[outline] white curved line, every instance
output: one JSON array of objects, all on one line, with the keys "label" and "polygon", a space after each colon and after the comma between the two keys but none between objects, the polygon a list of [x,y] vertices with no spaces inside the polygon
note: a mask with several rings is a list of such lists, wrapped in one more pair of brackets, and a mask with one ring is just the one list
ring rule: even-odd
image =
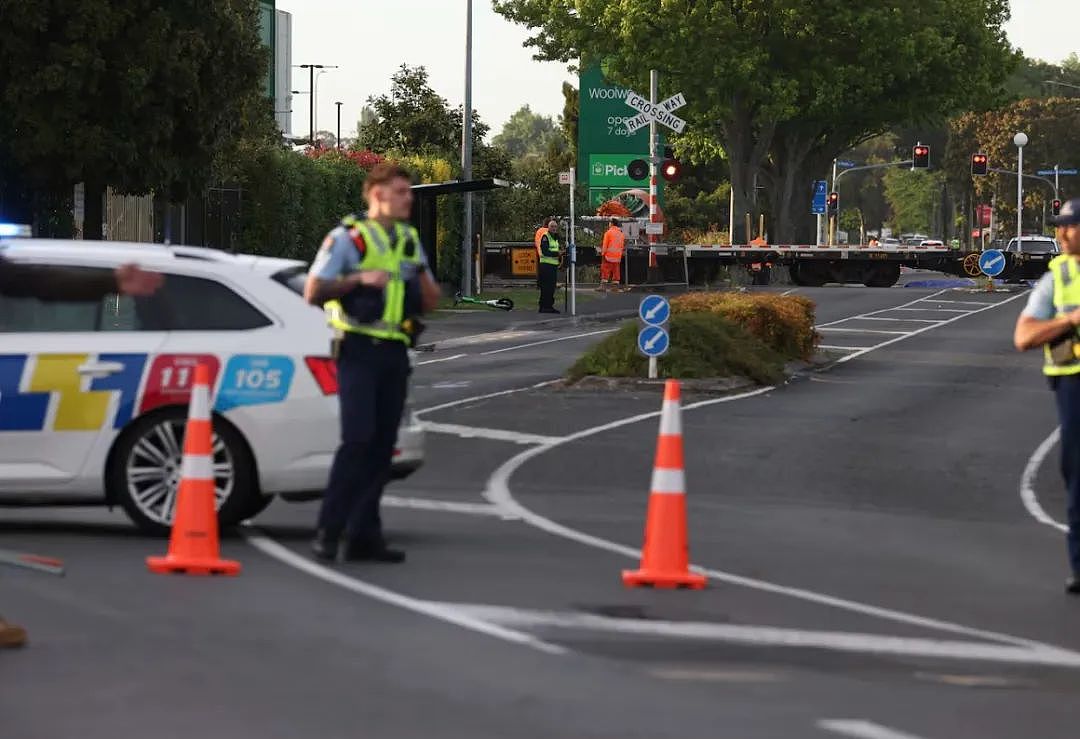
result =
[{"label": "white curved line", "polygon": [[[509,481],[515,471],[531,459],[567,443],[659,416],[658,411],[635,416],[581,431],[548,444],[531,448],[511,458],[493,473],[483,494],[484,498],[508,515],[521,519],[525,523],[548,533],[591,547],[611,552],[636,560],[640,557],[640,549],[620,544],[574,529],[542,516],[523,506],[512,496]],[[790,597],[894,622],[1038,649],[1058,649],[1045,643],[898,611],[802,589],[785,586],[736,574],[694,565],[692,569],[716,580],[757,590]],[[684,411],[753,397],[773,391],[776,387],[767,387],[750,392],[703,401],[685,406]]]},{"label": "white curved line", "polygon": [[1060,439],[1060,427],[1054,430],[1037,448],[1030,457],[1021,477],[1020,496],[1025,507],[1035,520],[1039,522],[1064,532],[1068,532],[1068,526],[1057,521],[1047,514],[1039,502],[1034,487],[1034,482],[1039,469],[1047,456]]}]

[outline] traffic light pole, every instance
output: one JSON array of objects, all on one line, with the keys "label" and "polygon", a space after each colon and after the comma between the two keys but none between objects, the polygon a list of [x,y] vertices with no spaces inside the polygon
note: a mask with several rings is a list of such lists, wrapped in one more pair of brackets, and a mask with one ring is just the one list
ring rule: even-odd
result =
[{"label": "traffic light pole", "polygon": [[[1060,199],[1058,185],[1053,181],[1047,178],[1037,175],[1023,174],[1023,178],[1037,180],[1045,183],[1052,188],[1053,187],[1055,199]],[[1017,176],[1017,171],[993,168],[987,170],[996,173],[1014,176]]]}]

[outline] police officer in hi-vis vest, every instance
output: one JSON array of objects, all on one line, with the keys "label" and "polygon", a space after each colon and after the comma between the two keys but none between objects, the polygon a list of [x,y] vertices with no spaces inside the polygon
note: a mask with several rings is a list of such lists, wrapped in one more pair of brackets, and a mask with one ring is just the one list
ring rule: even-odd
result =
[{"label": "police officer in hi-vis vest", "polygon": [[539,313],[559,313],[554,304],[558,269],[560,262],[559,225],[557,221],[553,219],[548,222],[546,231],[542,233],[538,232],[539,239],[536,246],[538,254],[539,309]]},{"label": "police officer in hi-vis vest", "polygon": [[311,550],[320,559],[335,560],[341,538],[346,537],[345,559],[402,563],[405,553],[388,548],[382,532],[379,501],[391,470],[393,450],[405,403],[410,364],[407,350],[414,344],[420,328],[419,316],[436,308],[441,291],[431,275],[417,231],[408,223],[413,199],[410,174],[403,168],[387,162],[375,166],[364,180],[363,193],[369,207],[364,221],[350,215],[327,236],[308,274],[304,295],[309,303],[323,307],[336,335],[333,349],[337,358],[340,412],[341,441],[334,459]]},{"label": "police officer in hi-vis vest", "polygon": [[1050,261],[1048,271],[1036,284],[1015,327],[1014,340],[1017,349],[1021,351],[1042,347],[1044,352],[1044,371],[1055,394],[1060,425],[1061,468],[1068,494],[1067,517],[1069,526],[1067,540],[1071,574],[1066,583],[1066,592],[1080,595],[1080,327],[1080,202],[1078,198],[1067,201],[1053,220],[1057,227],[1056,237],[1063,253]]}]

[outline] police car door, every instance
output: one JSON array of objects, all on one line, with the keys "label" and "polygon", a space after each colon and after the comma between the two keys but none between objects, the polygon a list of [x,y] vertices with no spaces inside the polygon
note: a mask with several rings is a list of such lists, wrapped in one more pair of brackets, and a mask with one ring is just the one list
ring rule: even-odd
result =
[{"label": "police car door", "polygon": [[[99,443],[103,436],[115,437],[136,412],[145,369],[154,351],[163,343],[166,333],[154,329],[154,300],[113,295],[96,302],[45,302],[30,298],[0,297],[0,493],[102,494],[102,479],[108,444]],[[90,459],[91,451],[100,458]]]}]

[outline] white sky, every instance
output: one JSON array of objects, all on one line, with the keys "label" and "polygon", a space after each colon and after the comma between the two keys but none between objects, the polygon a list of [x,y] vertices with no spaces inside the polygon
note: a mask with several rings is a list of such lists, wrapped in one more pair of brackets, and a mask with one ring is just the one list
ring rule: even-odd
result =
[{"label": "white sky", "polygon": [[[336,125],[335,101],[342,100],[342,135],[353,135],[360,111],[368,97],[389,92],[391,76],[402,63],[426,66],[432,87],[453,105],[460,105],[464,98],[466,1],[460,0],[277,0],[277,8],[293,15],[293,64],[315,63],[341,66],[323,73],[318,81],[317,128],[333,131]],[[474,0],[473,57],[473,106],[496,134],[513,112],[526,103],[537,113],[557,117],[562,109],[561,82],[567,80],[577,83],[562,64],[534,62],[531,49],[522,46],[528,31],[506,21],[492,10],[490,0]],[[1011,40],[1029,56],[1057,63],[1074,51],[1080,52],[1080,2],[1076,0],[1012,0],[1013,17],[1006,29]],[[293,131],[302,134],[309,130],[308,97],[303,94],[293,98]],[[294,69],[292,90],[308,90],[307,70]]]}]

